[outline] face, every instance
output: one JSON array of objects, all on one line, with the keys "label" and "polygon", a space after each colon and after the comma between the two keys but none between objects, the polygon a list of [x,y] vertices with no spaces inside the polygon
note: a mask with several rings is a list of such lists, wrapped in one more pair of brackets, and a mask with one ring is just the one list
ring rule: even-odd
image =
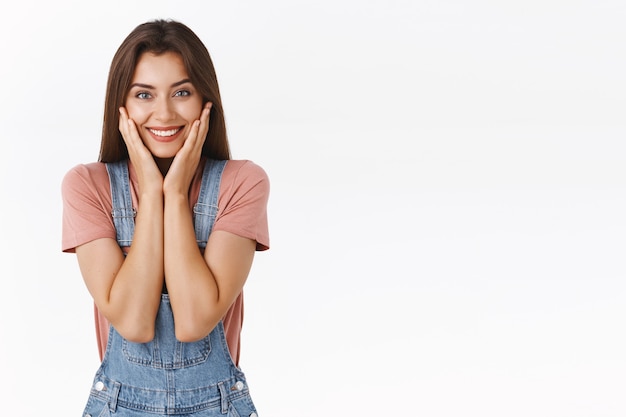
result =
[{"label": "face", "polygon": [[169,52],[159,55],[147,52],[140,55],[132,80],[130,90],[127,96],[125,106],[129,116],[135,123],[144,144],[156,158],[167,159],[173,158],[182,146],[194,121],[199,119],[202,108],[202,98],[189,79],[188,75],[181,58],[177,53]]}]

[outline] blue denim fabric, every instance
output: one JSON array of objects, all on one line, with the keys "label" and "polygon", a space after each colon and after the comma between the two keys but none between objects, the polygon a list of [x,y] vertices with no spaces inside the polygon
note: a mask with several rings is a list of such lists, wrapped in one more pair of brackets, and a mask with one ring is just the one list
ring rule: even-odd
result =
[{"label": "blue denim fabric", "polygon": [[116,230],[116,237],[119,245],[123,247],[130,246],[134,232],[134,219],[136,212],[132,204],[130,189],[130,182],[127,161],[121,161],[113,164],[106,164],[107,171],[109,175],[110,186],[112,195],[112,214]]},{"label": "blue denim fabric", "polygon": [[[206,338],[186,344],[175,339],[174,320],[168,294],[163,294],[156,320],[154,339],[147,343],[134,343],[124,339],[111,325],[106,351],[102,363],[96,373],[84,413],[84,417],[98,417],[109,416],[132,417],[163,415],[182,415],[192,417],[211,417],[215,416],[238,417],[256,417],[256,410],[251,398],[244,373],[232,362],[221,321]],[[194,222],[203,224],[196,231],[197,240],[205,245],[216,215],[221,174],[226,161],[208,161],[204,171],[199,200],[194,211]],[[122,214],[114,218],[119,243],[132,241],[133,228],[127,223],[133,223],[130,190],[118,190],[129,186],[127,164],[123,163],[106,164],[112,183],[113,214]]]},{"label": "blue denim fabric", "polygon": [[205,248],[217,214],[218,208],[218,201],[221,178],[226,161],[215,161],[209,160],[205,165],[203,173],[203,179],[197,203],[194,206],[194,225],[197,242],[199,247]]}]

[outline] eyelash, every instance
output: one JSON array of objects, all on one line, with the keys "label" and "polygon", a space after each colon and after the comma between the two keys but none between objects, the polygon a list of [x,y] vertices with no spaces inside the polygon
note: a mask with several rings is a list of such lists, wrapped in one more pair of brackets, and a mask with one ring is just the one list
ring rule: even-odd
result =
[{"label": "eyelash", "polygon": [[[184,90],[179,90],[174,93],[172,97],[186,97],[191,95],[191,92],[188,90],[182,89]],[[142,91],[135,94],[136,98],[144,100],[148,99],[152,97],[150,93],[148,92]]]}]

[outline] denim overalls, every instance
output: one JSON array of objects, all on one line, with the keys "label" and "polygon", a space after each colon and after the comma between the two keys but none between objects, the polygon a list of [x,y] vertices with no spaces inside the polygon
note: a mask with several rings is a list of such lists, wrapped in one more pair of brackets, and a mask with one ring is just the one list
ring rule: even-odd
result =
[{"label": "denim overalls", "polygon": [[[196,342],[184,343],[177,341],[175,337],[173,316],[168,294],[163,294],[156,319],[154,340],[147,343],[135,343],[125,340],[111,325],[105,356],[95,376],[83,417],[101,417],[108,416],[131,417],[162,415],[175,415],[199,417],[256,417],[256,410],[250,396],[244,373],[232,362],[221,321],[208,336]],[[221,177],[226,161],[215,161],[208,159],[205,165],[198,202],[194,207],[194,223],[196,238],[200,247],[205,248],[217,211],[217,204]],[[111,185],[114,220],[118,243],[122,246],[129,246],[134,232],[134,211],[131,198],[127,160],[122,162],[107,164]]]}]

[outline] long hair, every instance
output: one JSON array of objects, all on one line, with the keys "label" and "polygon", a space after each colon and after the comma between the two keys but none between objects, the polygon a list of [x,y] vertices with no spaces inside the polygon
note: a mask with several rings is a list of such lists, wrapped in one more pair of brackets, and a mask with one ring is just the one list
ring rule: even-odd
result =
[{"label": "long hair", "polygon": [[207,48],[192,30],[182,23],[170,20],[155,20],[138,25],[124,40],[113,57],[107,82],[102,137],[99,159],[100,162],[114,162],[126,159],[130,156],[119,129],[119,107],[124,106],[138,59],[143,53],[148,52],[158,55],[168,52],[173,52],[180,55],[192,83],[202,96],[203,103],[212,102],[209,127],[202,151],[202,155],[214,159],[225,160],[231,157],[221,99],[215,70]]}]

